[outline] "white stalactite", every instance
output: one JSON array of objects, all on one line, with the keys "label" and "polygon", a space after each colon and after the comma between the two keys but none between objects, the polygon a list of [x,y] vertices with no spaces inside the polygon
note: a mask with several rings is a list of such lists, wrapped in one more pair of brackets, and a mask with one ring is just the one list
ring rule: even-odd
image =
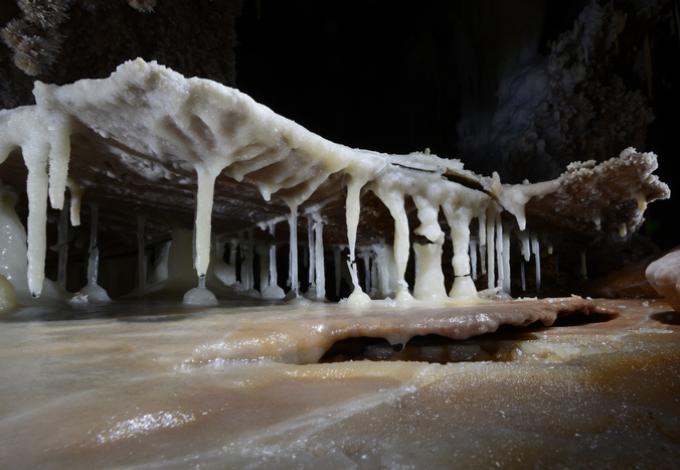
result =
[{"label": "white stalactite", "polygon": [[508,230],[503,231],[503,274],[504,276],[503,289],[506,293],[511,294],[511,265],[510,260],[511,256],[510,247],[510,235]]},{"label": "white stalactite", "polygon": [[490,208],[487,212],[486,223],[487,269],[487,284],[489,290],[495,287],[495,231],[496,223],[495,225],[496,212],[495,208]]},{"label": "white stalactite", "polygon": [[531,236],[531,251],[534,256],[535,266],[535,273],[536,293],[540,292],[541,288],[541,263],[540,248],[540,244],[539,240],[535,234]]},{"label": "white stalactite", "polygon": [[524,231],[519,231],[518,235],[521,245],[521,253],[525,261],[528,262],[530,259],[531,254],[530,241],[530,236],[528,232]]},{"label": "white stalactite", "polygon": [[449,296],[453,298],[470,297],[477,297],[476,287],[470,275],[471,273],[469,250],[470,234],[470,225],[472,218],[472,211],[467,207],[462,206],[455,208],[449,204],[445,204],[442,208],[451,232],[451,237],[453,249],[453,255],[452,262],[454,274],[454,281]]},{"label": "white stalactite", "polygon": [[298,244],[297,229],[298,223],[297,206],[290,206],[290,213],[287,219],[289,227],[289,276],[291,292],[294,297],[299,297],[298,257]]},{"label": "white stalactite", "polygon": [[306,215],[307,221],[307,237],[308,241],[307,245],[308,273],[308,291],[311,293],[316,291],[315,282],[316,273],[315,275],[316,266],[315,255],[314,232],[314,221],[311,213]]},{"label": "white stalactite", "polygon": [[[405,200],[408,196],[415,202],[421,226],[414,230],[436,246],[417,249],[435,251],[441,246],[438,208],[448,206],[455,216],[447,217],[452,228],[455,279],[452,295],[459,296],[461,281],[467,286],[465,292],[475,289],[470,274],[476,275],[475,244],[480,251],[481,272],[487,274],[489,288],[497,284],[508,291],[510,278],[509,239],[500,218],[501,207],[514,215],[521,231],[525,226],[525,205],[531,198],[557,191],[563,179],[538,184],[502,185],[496,173],[491,180],[479,179],[486,191],[467,188],[446,175],[477,178],[458,162],[424,154],[390,155],[349,148],[333,143],[272,112],[236,90],[197,79],[188,80],[173,71],[140,59],[122,64],[110,78],[99,81],[84,80],[61,88],[37,83],[34,92],[37,104],[0,112],[0,164],[19,147],[28,170],[27,285],[32,296],[39,296],[43,289],[46,246],[46,214],[48,197],[53,208],[63,209],[66,186],[70,187],[72,224],[78,225],[80,190],[68,176],[73,122],[114,140],[140,143],[138,151],[148,150],[149,165],[177,168],[195,167],[198,183],[194,229],[194,267],[199,279],[199,290],[189,296],[189,303],[212,301],[205,286],[211,258],[211,218],[216,177],[224,170],[239,181],[245,180],[255,185],[266,200],[278,191],[291,208],[290,275],[291,292],[298,296],[297,209],[331,174],[344,174],[348,179],[346,210],[349,268],[354,288],[349,302],[361,304],[370,300],[360,287],[356,269],[356,243],[361,189],[366,184],[386,206],[394,220],[393,269],[396,280],[389,288],[400,302],[412,300],[404,276],[411,246]],[[209,129],[218,129],[225,109],[248,116],[228,142],[218,133],[218,144],[206,145],[203,139],[194,139],[197,115]],[[323,277],[322,223],[311,220],[308,227],[309,283],[317,284]],[[386,276],[376,251],[376,270],[366,261],[367,290],[376,285],[386,292]],[[537,291],[540,287],[540,246],[535,235],[529,240],[530,250],[522,238],[522,254],[526,260],[529,250],[535,257]],[[143,293],[146,282],[146,260],[142,230],[138,240],[139,291]],[[637,154],[633,148],[622,152],[620,159],[639,158],[651,166],[657,164],[654,154]],[[247,288],[253,288],[252,242],[247,248],[251,253],[242,277]],[[250,174],[286,160],[293,163],[276,168],[280,170],[249,179]],[[134,84],[145,99],[129,103],[122,99]],[[478,217],[477,242],[469,243],[469,222]],[[154,130],[148,141],[139,133]],[[122,118],[130,119],[130,126],[119,126]],[[336,272],[336,283],[340,281],[341,270]],[[172,126],[159,125],[166,119]],[[435,271],[437,263],[427,263]],[[276,143],[275,151],[267,145]]]},{"label": "white stalactite", "polygon": [[214,188],[216,177],[220,172],[202,165],[196,165],[197,187],[195,223],[195,269],[199,278],[206,275],[209,267],[210,258],[211,236],[211,219],[213,204]]},{"label": "white stalactite", "polygon": [[408,284],[404,278],[409,256],[410,246],[410,239],[408,221],[404,206],[404,198],[403,194],[397,191],[387,191],[377,187],[376,194],[386,207],[394,220],[395,225],[394,232],[394,243],[393,248],[397,282],[396,299],[403,301],[409,301],[411,296],[408,290]]},{"label": "white stalactite", "polygon": [[146,220],[144,216],[139,215],[137,218],[137,232],[136,236],[137,240],[137,289],[140,294],[144,293],[146,289],[146,276],[147,272],[146,265],[145,242],[145,226]]},{"label": "white stalactite", "polygon": [[416,265],[416,280],[414,286],[414,297],[419,300],[430,301],[445,299],[447,296],[444,283],[444,276],[441,268],[442,246],[442,242],[424,244],[414,243],[413,247],[415,255]]},{"label": "white stalactite", "polygon": [[[109,302],[110,298],[105,289],[98,284],[99,259],[98,238],[98,206],[95,204],[90,204],[90,227],[89,252],[87,270],[87,283],[74,297],[72,301],[77,302],[102,303]],[[164,246],[164,255],[161,255],[161,259],[165,261],[165,273],[164,279],[167,278],[167,253],[169,250],[169,243]]]},{"label": "white stalactite", "polygon": [[505,280],[504,265],[503,258],[504,260],[503,249],[503,228],[502,219],[501,215],[497,213],[496,218],[495,230],[496,238],[495,242],[496,254],[496,266],[498,277],[497,275],[496,287],[503,289],[504,284]]},{"label": "white stalactite", "polygon": [[87,274],[87,280],[88,284],[97,285],[98,281],[99,253],[98,246],[98,207],[95,203],[90,206],[90,229],[89,250],[89,254]]},{"label": "white stalactite", "polygon": [[478,260],[477,259],[477,240],[473,238],[470,241],[469,252],[471,271],[471,275],[473,280],[477,280],[478,276],[477,265]]},{"label": "white stalactite", "polygon": [[350,177],[347,186],[346,209],[346,214],[347,236],[349,248],[349,254],[348,265],[353,285],[353,291],[348,299],[350,304],[359,305],[364,305],[370,302],[370,298],[361,288],[357,272],[356,259],[356,238],[360,212],[360,192],[366,181],[354,177]]},{"label": "white stalactite", "polygon": [[58,224],[58,242],[57,240],[58,258],[57,282],[62,289],[66,290],[67,280],[68,259],[69,245],[68,241],[69,219],[68,211],[61,209]]},{"label": "white stalactite", "polygon": [[359,256],[362,261],[364,274],[364,290],[366,293],[370,293],[372,282],[371,278],[370,265],[370,255],[369,250],[363,249]]},{"label": "white stalactite", "polygon": [[325,299],[326,295],[325,267],[323,237],[323,230],[324,222],[319,212],[314,212],[312,216],[314,223],[313,227],[314,231],[314,241],[315,279],[316,299],[321,300]]},{"label": "white stalactite", "polygon": [[46,221],[48,184],[47,167],[47,155],[48,147],[46,143],[38,141],[22,146],[22,153],[28,172],[26,189],[29,209],[27,224],[27,254],[28,262],[27,277],[29,291],[33,297],[39,297],[42,291],[45,276],[44,272],[46,248]]},{"label": "white stalactite", "polygon": [[486,210],[480,210],[478,216],[478,223],[479,253],[481,272],[484,276],[487,272],[487,253],[486,246],[487,242],[486,231]]},{"label": "white stalactite", "polygon": [[62,210],[64,205],[65,192],[67,185],[71,145],[70,139],[71,119],[66,115],[55,113],[48,118],[47,132],[49,141],[49,197],[52,208]]},{"label": "white stalactite", "polygon": [[[269,232],[272,237],[272,240],[267,247],[266,260],[267,272],[261,274],[261,294],[262,298],[271,299],[281,299],[285,298],[285,293],[282,288],[278,285],[277,256],[277,246],[274,238],[275,232],[275,226],[272,222],[268,227]],[[261,259],[264,259],[266,253],[262,253]]]},{"label": "white stalactite", "polygon": [[69,188],[70,198],[70,217],[71,225],[75,227],[80,226],[81,222],[80,212],[81,212],[82,199],[83,191],[79,184],[75,182],[72,178],[67,178],[67,187]]},{"label": "white stalactite", "polygon": [[254,251],[255,249],[253,235],[253,230],[251,228],[245,232],[244,243],[241,244],[241,248],[244,249],[244,255],[242,263],[244,279],[242,286],[245,291],[252,291],[254,288]]},{"label": "white stalactite", "polygon": [[334,271],[335,291],[335,295],[340,298],[341,295],[342,259],[341,255],[342,247],[335,245],[337,246],[333,246],[333,261]]}]

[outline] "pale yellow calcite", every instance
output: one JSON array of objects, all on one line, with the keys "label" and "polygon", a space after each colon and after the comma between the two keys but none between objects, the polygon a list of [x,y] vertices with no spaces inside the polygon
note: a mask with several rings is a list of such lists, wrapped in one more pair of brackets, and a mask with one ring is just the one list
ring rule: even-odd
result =
[{"label": "pale yellow calcite", "polygon": [[[323,307],[309,308],[305,315],[289,305],[206,310],[148,304],[111,304],[90,310],[15,310],[0,327],[0,460],[5,468],[59,467],[64,468],[124,467],[183,468],[349,468],[640,467],[673,468],[680,457],[680,378],[680,320],[663,301],[593,301],[594,307],[619,315],[601,323],[587,323],[583,316],[571,326],[540,327],[472,338],[429,350],[421,348],[420,359],[430,354],[432,362],[354,361],[303,365],[253,358],[233,359],[202,355],[204,347],[229,342],[230,332],[250,326],[251,338],[271,338],[270,345],[285,343],[287,316],[298,316],[298,326],[334,330]],[[359,336],[381,327],[379,319],[334,305],[335,314]],[[382,314],[384,319],[399,317],[403,330],[425,328],[418,320],[433,313],[414,308]],[[524,302],[526,307],[543,311],[548,307]],[[464,313],[453,308],[448,314],[453,320]],[[459,362],[437,363],[445,355]],[[272,325],[279,325],[279,338],[272,334]]]},{"label": "pale yellow calcite", "polygon": [[13,286],[4,276],[0,274],[0,314],[4,313],[11,310],[16,307],[16,294],[15,290]]}]

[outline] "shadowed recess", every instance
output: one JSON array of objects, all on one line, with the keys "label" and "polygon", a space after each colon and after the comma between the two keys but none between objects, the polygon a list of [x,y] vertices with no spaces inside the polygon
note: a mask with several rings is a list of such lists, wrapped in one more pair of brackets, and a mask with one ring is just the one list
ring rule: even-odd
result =
[{"label": "shadowed recess", "polygon": [[[385,338],[371,337],[358,337],[348,338],[335,342],[325,353],[318,362],[327,363],[364,360],[377,361],[412,361],[434,363],[481,362],[485,361],[498,362],[507,362],[515,360],[517,347],[522,342],[539,338],[532,333],[561,327],[578,326],[608,322],[618,317],[618,312],[597,312],[577,311],[560,315],[551,326],[547,327],[540,322],[534,322],[527,326],[503,325],[495,332],[481,335],[465,340],[454,340],[445,336],[434,334],[414,336],[405,344],[390,344]],[[663,322],[662,318],[672,318],[668,321],[679,321],[677,317],[669,316],[670,311],[662,314],[656,314],[651,317]]]},{"label": "shadowed recess", "polygon": [[680,313],[673,311],[669,311],[667,312],[663,312],[657,313],[650,315],[650,318],[664,324],[673,325],[680,325]]}]

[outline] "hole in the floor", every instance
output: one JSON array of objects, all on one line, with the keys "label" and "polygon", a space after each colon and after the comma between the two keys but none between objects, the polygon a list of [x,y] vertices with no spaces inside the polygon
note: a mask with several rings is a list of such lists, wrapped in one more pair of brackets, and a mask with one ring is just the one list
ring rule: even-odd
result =
[{"label": "hole in the floor", "polygon": [[348,338],[334,343],[319,361],[323,363],[359,360],[386,361],[412,361],[437,363],[492,361],[513,361],[517,343],[523,340],[536,338],[532,335],[524,333],[518,335],[515,331],[508,331],[504,330],[496,333],[482,335],[468,340],[455,340],[442,336],[434,334],[423,336],[415,336],[404,345],[390,345],[384,338],[364,337]]},{"label": "hole in the floor", "polygon": [[613,312],[595,312],[591,313],[583,312],[570,312],[565,314],[560,313],[555,321],[550,327],[561,327],[578,326],[596,323],[602,323],[610,321],[618,317],[620,314]]},{"label": "hole in the floor", "polygon": [[[620,315],[616,312],[561,312],[552,326],[545,326],[541,321],[522,326],[503,325],[495,332],[481,335],[465,340],[453,340],[447,337],[435,334],[414,337],[405,344],[391,345],[386,339],[377,337],[357,337],[344,339],[336,342],[328,349],[319,362],[323,363],[359,360],[386,361],[414,361],[434,363],[469,362],[491,361],[500,362],[512,361],[516,358],[517,346],[523,341],[539,338],[532,333],[549,330],[554,327],[578,326],[611,321]],[[678,316],[671,319],[678,321]]]},{"label": "hole in the floor", "polygon": [[661,323],[672,325],[680,325],[680,312],[670,311],[665,312],[661,312],[653,314],[649,317]]}]

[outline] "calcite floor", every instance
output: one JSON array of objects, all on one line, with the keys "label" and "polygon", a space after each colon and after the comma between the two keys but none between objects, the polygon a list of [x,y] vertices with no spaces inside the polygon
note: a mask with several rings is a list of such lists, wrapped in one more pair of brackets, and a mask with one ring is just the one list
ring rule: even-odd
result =
[{"label": "calcite floor", "polygon": [[[223,306],[206,310],[150,303],[121,303],[96,309],[26,307],[5,316],[0,326],[0,465],[4,468],[106,468],[116,467],[205,468],[412,468],[639,467],[672,468],[680,461],[680,315],[662,301],[593,300],[588,313],[560,317],[552,328],[541,325],[549,311],[545,302],[528,300],[500,306],[428,308],[411,307],[397,311],[359,312],[340,306]],[[403,330],[403,340],[419,335],[401,349],[398,331]],[[523,326],[504,326],[494,333],[500,322]],[[387,342],[375,339],[391,332]],[[495,322],[495,316],[516,320]],[[433,322],[439,326],[429,332],[427,325]]]}]

